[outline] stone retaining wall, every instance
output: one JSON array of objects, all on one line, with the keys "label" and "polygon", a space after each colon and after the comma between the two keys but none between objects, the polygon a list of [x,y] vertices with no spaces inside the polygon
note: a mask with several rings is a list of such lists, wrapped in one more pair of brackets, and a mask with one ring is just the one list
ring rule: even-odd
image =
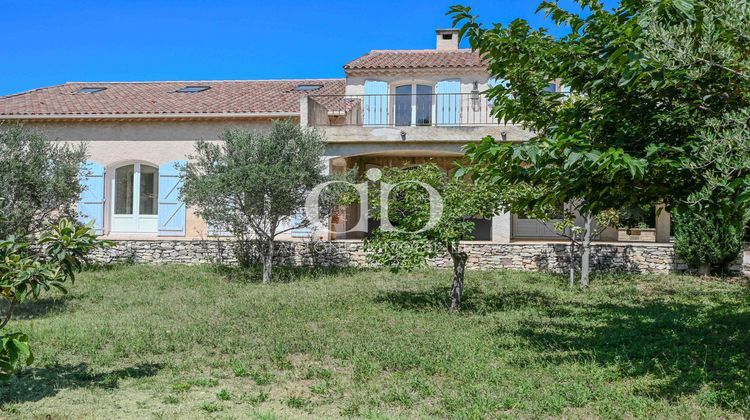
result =
[{"label": "stone retaining wall", "polygon": [[[229,240],[197,240],[193,241],[147,240],[115,241],[115,247],[96,251],[92,254],[93,260],[104,263],[129,261],[143,263],[169,263],[192,264],[211,263],[236,264]],[[469,255],[467,267],[471,269],[514,269],[518,270],[564,272],[568,265],[567,245],[560,243],[516,243],[506,244],[482,242],[468,242],[462,245]],[[610,244],[594,244],[592,252],[592,266],[600,271],[639,273],[657,273],[680,272],[687,270],[687,266],[675,258],[673,247],[669,244],[640,243]],[[284,265],[313,265],[347,267],[362,267],[373,266],[368,260],[361,241],[289,241],[276,243],[275,262]],[[453,267],[448,254],[430,261],[431,266],[443,268]],[[750,272],[750,258],[740,256],[732,270]]]}]

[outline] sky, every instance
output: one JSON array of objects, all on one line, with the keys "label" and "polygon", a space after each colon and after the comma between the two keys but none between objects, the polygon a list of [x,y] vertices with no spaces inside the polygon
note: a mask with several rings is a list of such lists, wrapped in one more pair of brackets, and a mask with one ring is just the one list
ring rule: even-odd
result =
[{"label": "sky", "polygon": [[557,36],[565,32],[535,13],[537,0],[379,0],[284,1],[280,0],[210,1],[189,0],[173,1],[122,0],[118,1],[0,0],[0,88],[0,96],[67,82],[187,80],[286,79],[345,77],[341,66],[373,49],[431,49],[435,47],[435,29],[451,27],[450,18],[445,15],[450,5],[460,2],[471,7],[484,23],[509,22],[519,17],[529,20],[534,26],[545,25]]}]

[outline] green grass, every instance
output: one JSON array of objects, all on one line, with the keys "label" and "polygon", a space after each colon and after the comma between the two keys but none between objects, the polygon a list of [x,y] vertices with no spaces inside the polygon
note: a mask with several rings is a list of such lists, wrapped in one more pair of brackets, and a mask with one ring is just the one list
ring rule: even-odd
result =
[{"label": "green grass", "polygon": [[377,271],[279,271],[283,281],[267,286],[247,281],[255,275],[206,267],[121,266],[82,274],[67,296],[51,293],[36,303],[23,304],[9,328],[26,330],[38,360],[14,379],[0,385],[1,416],[69,418],[156,417],[282,418],[351,416],[372,418],[413,417],[485,418],[490,417],[750,417],[750,294],[744,281],[707,280],[673,276],[599,277],[589,291],[568,290],[563,279],[551,275],[511,272],[469,272],[463,312],[453,315],[446,310],[450,272],[430,271],[396,275]]}]

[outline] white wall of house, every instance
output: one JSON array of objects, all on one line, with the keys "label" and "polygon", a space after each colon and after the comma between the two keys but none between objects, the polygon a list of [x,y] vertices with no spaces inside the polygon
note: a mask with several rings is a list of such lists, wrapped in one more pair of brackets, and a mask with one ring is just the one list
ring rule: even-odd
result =
[{"label": "white wall of house", "polygon": [[365,90],[364,85],[366,80],[375,80],[387,82],[389,85],[389,94],[395,94],[395,87],[410,84],[420,84],[429,85],[434,87],[439,81],[459,79],[461,83],[461,93],[471,93],[474,82],[478,82],[478,87],[480,91],[484,91],[489,88],[488,84],[489,76],[487,73],[475,72],[466,73],[466,69],[440,69],[439,73],[434,71],[430,72],[408,74],[410,73],[396,74],[393,72],[373,72],[366,75],[349,76],[347,78],[346,95],[365,95]]},{"label": "white wall of house", "polygon": [[[174,161],[185,160],[194,152],[195,140],[219,141],[224,130],[231,127],[240,127],[248,129],[266,129],[270,127],[271,120],[264,118],[253,120],[179,121],[105,121],[28,122],[24,124],[29,128],[39,130],[50,138],[68,143],[86,143],[89,156],[89,160],[103,166],[105,170],[104,184],[105,188],[104,219],[104,233],[111,238],[136,239],[157,238],[157,231],[141,232],[126,227],[120,230],[134,230],[129,232],[113,232],[113,181],[117,168],[129,165],[138,164],[158,167]],[[185,214],[185,235],[178,238],[191,239],[208,237],[208,229],[205,222],[194,213],[191,209],[187,208]]]}]

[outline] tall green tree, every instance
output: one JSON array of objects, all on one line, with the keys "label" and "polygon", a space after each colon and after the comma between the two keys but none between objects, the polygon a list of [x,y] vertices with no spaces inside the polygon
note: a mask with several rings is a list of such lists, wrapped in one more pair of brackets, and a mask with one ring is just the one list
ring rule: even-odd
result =
[{"label": "tall green tree", "polygon": [[82,188],[80,181],[81,169],[86,157],[86,148],[84,144],[74,146],[52,141],[41,133],[18,125],[0,126],[0,197],[0,204],[3,216],[0,222],[0,239],[10,235],[36,235],[46,228],[46,222],[53,222],[63,218],[75,219],[76,207]]},{"label": "tall green tree", "polygon": [[[498,191],[487,184],[475,183],[449,176],[435,164],[430,163],[414,168],[385,168],[381,177],[370,190],[370,216],[382,223],[365,242],[365,248],[370,254],[372,260],[395,271],[410,270],[426,265],[429,259],[449,254],[453,262],[453,276],[450,295],[450,310],[459,310],[465,282],[465,272],[468,255],[462,248],[460,242],[464,240],[470,240],[475,224],[471,219],[477,217],[492,217],[498,202]],[[431,196],[427,186],[438,196]],[[384,213],[388,215],[387,224],[383,217]]]},{"label": "tall green tree", "polygon": [[[471,174],[504,185],[525,185],[531,192],[506,203],[511,210],[547,208],[570,202],[591,227],[595,216],[611,209],[629,208],[647,204],[665,203],[670,208],[695,204],[744,217],[743,191],[748,191],[745,170],[732,172],[732,167],[747,168],[747,155],[741,156],[729,142],[711,143],[711,138],[721,135],[711,122],[722,121],[748,107],[747,61],[748,9],[745,4],[733,13],[741,17],[722,15],[734,3],[724,0],[624,0],[609,11],[600,0],[578,0],[579,12],[566,10],[552,2],[543,1],[538,8],[559,25],[568,26],[570,33],[560,38],[552,37],[545,28],[533,28],[522,18],[505,25],[482,26],[467,6],[453,6],[449,12],[471,45],[485,57],[491,74],[502,81],[487,92],[495,104],[493,114],[506,121],[517,122],[536,134],[525,144],[504,144],[489,138],[467,148]],[[730,187],[737,200],[712,200],[713,190]],[[683,49],[676,52],[663,48],[667,41],[680,43]],[[552,82],[566,88],[551,93],[544,89]],[[584,241],[584,264],[586,256],[591,241]],[[746,128],[747,120],[737,124]]]},{"label": "tall green tree", "polygon": [[304,128],[290,121],[275,121],[269,131],[251,131],[240,129],[231,129],[224,132],[222,143],[197,142],[194,153],[183,169],[184,175],[183,197],[186,204],[194,207],[199,215],[211,225],[224,227],[235,236],[235,254],[242,265],[247,266],[254,262],[254,253],[258,249],[263,267],[263,283],[270,283],[276,236],[295,229],[310,227],[312,222],[302,211],[308,193],[317,185],[327,180],[321,158],[324,151],[325,143],[322,133],[314,129]]}]

